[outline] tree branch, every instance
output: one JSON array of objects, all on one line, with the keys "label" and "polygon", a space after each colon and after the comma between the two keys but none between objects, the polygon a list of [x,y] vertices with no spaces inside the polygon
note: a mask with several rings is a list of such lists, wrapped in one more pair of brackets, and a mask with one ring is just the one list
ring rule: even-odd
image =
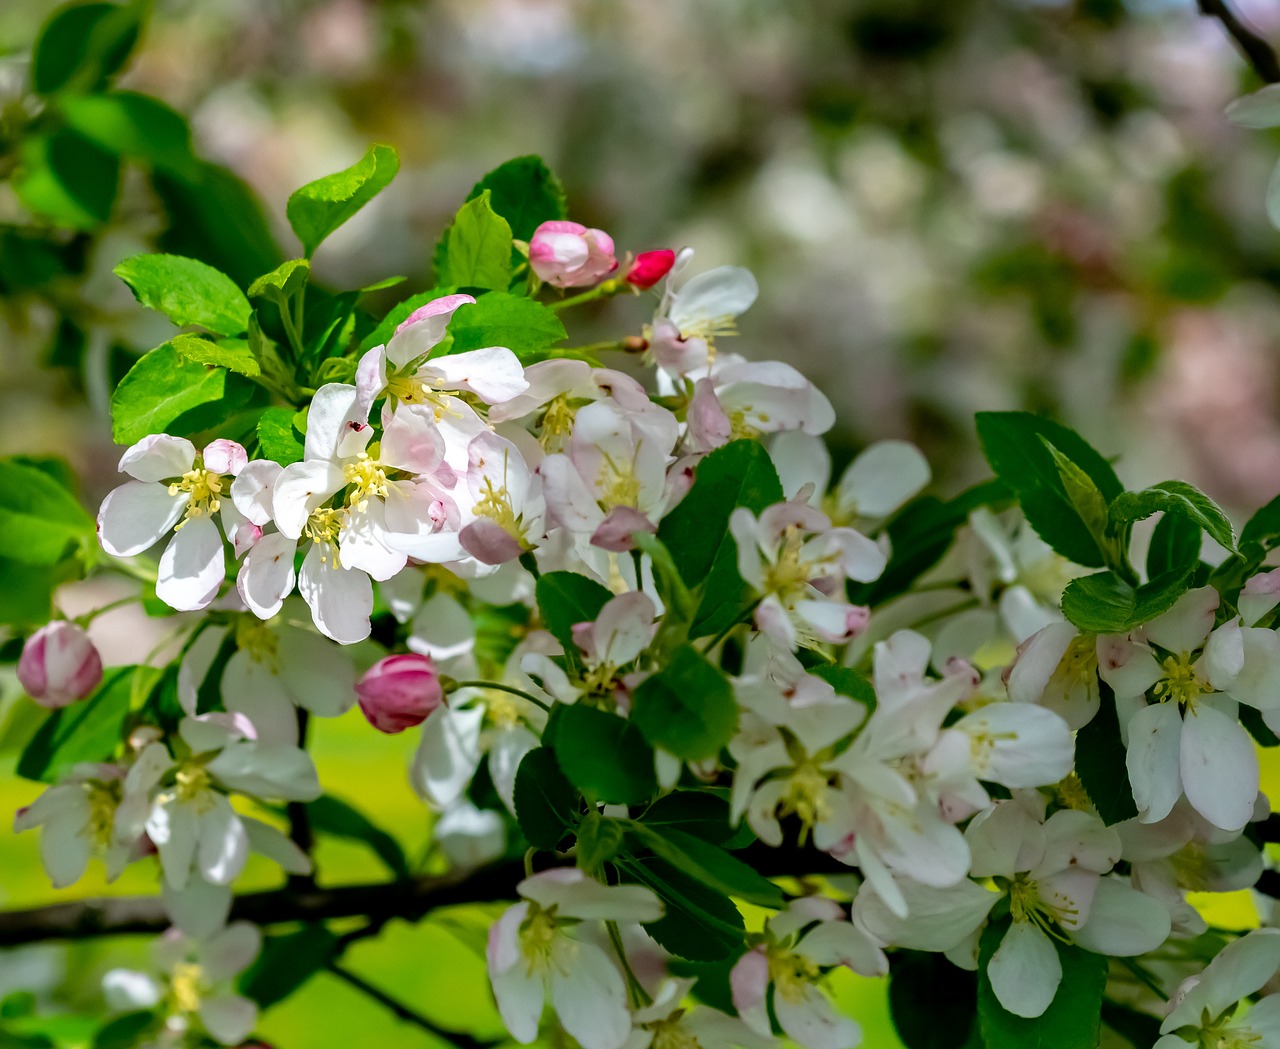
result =
[{"label": "tree branch", "polygon": [[1280,83],[1280,60],[1272,46],[1241,20],[1229,6],[1226,0],[1196,0],[1201,15],[1217,19],[1232,38],[1243,55],[1260,78],[1267,83]]}]

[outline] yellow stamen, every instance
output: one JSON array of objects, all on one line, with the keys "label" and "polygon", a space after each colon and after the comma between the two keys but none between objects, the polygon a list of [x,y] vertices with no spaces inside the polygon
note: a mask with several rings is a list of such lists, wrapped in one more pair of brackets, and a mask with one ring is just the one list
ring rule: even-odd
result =
[{"label": "yellow stamen", "polygon": [[367,508],[369,499],[373,497],[385,498],[388,493],[388,482],[385,468],[365,452],[360,452],[355,461],[344,465],[343,470],[345,482],[354,488],[347,498],[348,506],[353,507],[359,512],[364,512]]},{"label": "yellow stamen", "polygon": [[775,989],[775,994],[790,1002],[798,1002],[803,1001],[808,988],[817,982],[821,975],[819,967],[808,959],[781,947],[772,947],[767,952],[770,979]]},{"label": "yellow stamen", "polygon": [[180,529],[191,519],[216,513],[220,508],[224,482],[221,474],[205,469],[201,460],[197,459],[192,469],[183,474],[178,480],[168,485],[169,495],[188,494],[187,506],[183,519],[175,528]]},{"label": "yellow stamen", "polygon": [[175,966],[172,974],[170,990],[175,1011],[182,1013],[192,1013],[198,1011],[201,1001],[205,980],[202,968],[197,964],[184,962]]},{"label": "yellow stamen", "polygon": [[1161,665],[1165,676],[1153,686],[1153,695],[1161,702],[1172,701],[1193,710],[1199,696],[1211,690],[1197,676],[1188,653],[1167,656]]}]

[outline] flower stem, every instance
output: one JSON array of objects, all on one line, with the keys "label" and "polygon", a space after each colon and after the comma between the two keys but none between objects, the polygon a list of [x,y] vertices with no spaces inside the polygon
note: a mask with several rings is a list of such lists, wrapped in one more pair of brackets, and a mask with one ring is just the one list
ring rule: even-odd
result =
[{"label": "flower stem", "polygon": [[454,682],[454,689],[469,687],[490,689],[515,695],[527,700],[543,710],[549,713],[551,709],[548,705],[529,693],[516,687],[494,682],[478,680]]},{"label": "flower stem", "polygon": [[605,924],[613,947],[627,980],[628,992],[633,1008],[638,1008],[652,1004],[652,998],[643,987],[634,973],[627,958],[617,921],[608,920]]}]

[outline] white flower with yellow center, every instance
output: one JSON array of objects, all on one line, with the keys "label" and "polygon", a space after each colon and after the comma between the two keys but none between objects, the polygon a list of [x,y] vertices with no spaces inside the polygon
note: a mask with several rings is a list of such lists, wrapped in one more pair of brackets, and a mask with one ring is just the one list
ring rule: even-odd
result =
[{"label": "white flower with yellow center", "polygon": [[1160,1027],[1162,1036],[1152,1049],[1185,1049],[1189,1046],[1214,1049],[1280,1049],[1280,994],[1268,995],[1242,1009],[1239,1004],[1272,981],[1280,967],[1280,930],[1268,928],[1252,931],[1222,949],[1201,974],[1188,980],[1171,999],[1168,1013]]},{"label": "white flower with yellow center", "polygon": [[487,950],[488,970],[499,1010],[508,1030],[519,1043],[528,1044],[537,1038],[540,1018],[548,995],[563,1028],[585,1049],[621,1049],[632,1031],[626,983],[615,963],[604,950],[580,936],[583,924],[601,922],[646,923],[658,920],[663,914],[662,903],[650,889],[634,885],[608,886],[591,879],[574,867],[544,871],[520,882],[516,889],[524,901],[508,909],[490,929]]},{"label": "white flower with yellow center", "polygon": [[248,461],[244,448],[229,440],[214,441],[198,454],[193,444],[185,439],[164,434],[148,436],[125,450],[118,468],[135,479],[108,493],[98,514],[98,535],[104,550],[117,557],[130,557],[151,548],[173,529],[174,534],[160,558],[156,596],[175,609],[186,611],[202,609],[214,600],[225,578],[225,560],[222,537],[213,517],[220,514],[226,535],[233,540],[244,520],[228,496],[231,482]]},{"label": "white flower with yellow center", "polygon": [[470,510],[473,519],[460,528],[459,539],[466,551],[485,564],[496,565],[511,561],[534,548],[545,532],[545,505],[539,477],[531,471],[521,450],[511,441],[487,430],[473,439],[468,450],[467,484],[473,501]]},{"label": "white flower with yellow center", "polygon": [[758,284],[751,272],[741,267],[716,267],[684,281],[680,280],[693,255],[691,248],[680,252],[665,282],[659,308],[652,323],[644,329],[652,358],[665,373],[677,378],[704,367],[714,360],[716,339],[737,334],[736,318],[751,307],[758,295]]}]

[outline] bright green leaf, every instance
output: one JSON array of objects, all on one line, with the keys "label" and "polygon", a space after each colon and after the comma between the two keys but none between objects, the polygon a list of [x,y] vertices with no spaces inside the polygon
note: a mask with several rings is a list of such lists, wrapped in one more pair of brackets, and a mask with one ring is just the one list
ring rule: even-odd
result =
[{"label": "bright green leaf", "polygon": [[10,459],[0,459],[0,532],[6,537],[6,551],[12,559],[28,565],[52,565],[61,560],[70,546],[83,542],[94,535],[94,522],[72,493],[45,471]]},{"label": "bright green leaf", "polygon": [[248,327],[251,308],[244,294],[229,277],[199,260],[164,254],[143,254],[124,259],[112,271],[129,286],[140,303],[165,315],[178,326],[197,325],[219,335],[232,336],[244,333]]},{"label": "bright green leaf", "polygon": [[473,200],[488,190],[493,210],[506,220],[514,238],[528,242],[539,225],[546,221],[564,219],[568,213],[564,189],[557,177],[538,156],[529,155],[513,159],[486,174],[471,191],[466,200]]},{"label": "bright green leaf", "polygon": [[453,337],[452,353],[495,346],[506,347],[524,361],[533,357],[566,337],[566,331],[557,314],[546,306],[528,298],[503,292],[490,292],[479,297],[475,304],[462,305],[451,319],[448,330]]},{"label": "bright green leaf", "polygon": [[69,86],[83,90],[95,89],[123,66],[137,41],[140,27],[138,10],[135,5],[96,2],[64,4],[57,9],[43,27],[35,44],[31,68],[32,86],[37,94],[50,95]]},{"label": "bright green leaf", "polygon": [[434,263],[437,284],[467,288],[478,288],[505,291],[510,283],[511,269],[512,235],[510,225],[491,207],[489,191],[483,191],[478,197],[464,204],[437,246]]},{"label": "bright green leaf", "polygon": [[237,980],[238,991],[265,1009],[289,997],[316,973],[324,969],[337,952],[338,936],[321,923],[303,925],[299,930],[280,934],[269,934],[264,937],[261,950],[254,962]]},{"label": "bright green leaf", "polygon": [[1216,542],[1230,553],[1237,549],[1233,526],[1223,511],[1213,500],[1189,483],[1170,479],[1139,492],[1126,492],[1116,498],[1110,507],[1110,517],[1113,528],[1146,518],[1158,512],[1183,516],[1195,522]]},{"label": "bright green leaf", "polygon": [[214,341],[192,334],[181,334],[171,340],[171,344],[184,359],[199,364],[222,367],[250,378],[258,376],[261,370],[257,360],[245,339],[223,339]]},{"label": "bright green leaf", "polygon": [[[237,388],[226,369],[196,364],[183,358],[171,344],[167,343],[140,357],[112,395],[113,436],[117,443],[130,444],[150,434],[179,431],[193,433],[224,420],[245,403],[252,386],[246,383]],[[189,427],[185,423],[196,418],[198,423]]]},{"label": "bright green leaf", "polygon": [[69,126],[105,150],[127,158],[145,163],[156,169],[184,176],[195,171],[198,163],[192,154],[190,129],[186,121],[180,114],[155,98],[134,92],[69,96],[60,100],[59,107]]},{"label": "bright green leaf", "polygon": [[21,164],[10,180],[12,187],[22,205],[37,215],[76,230],[93,230],[109,219],[118,189],[120,172],[119,158],[73,130],[63,127],[46,134],[29,136],[21,143]]},{"label": "bright green leaf", "polygon": [[109,671],[98,689],[91,697],[55,711],[41,726],[25,749],[17,765],[17,774],[32,780],[55,782],[67,774],[74,765],[83,762],[102,762],[110,759],[120,744],[129,715],[136,667],[129,666]]},{"label": "bright green leaf", "polygon": [[360,160],[350,167],[307,184],[291,194],[286,206],[286,214],[291,226],[303,245],[307,258],[311,257],[321,242],[352,217],[390,183],[400,168],[398,155],[392,147],[374,144]]},{"label": "bright green leaf", "polygon": [[1064,616],[1082,631],[1090,633],[1124,633],[1152,619],[1171,608],[1178,598],[1191,587],[1191,573],[1185,568],[1176,569],[1135,588],[1108,570],[1075,579],[1064,590],[1061,606]]},{"label": "bright green leaf", "polygon": [[294,428],[293,419],[295,414],[290,408],[272,407],[265,410],[259,419],[256,431],[262,453],[266,458],[285,466],[301,461],[304,456],[304,445],[301,437]]}]

